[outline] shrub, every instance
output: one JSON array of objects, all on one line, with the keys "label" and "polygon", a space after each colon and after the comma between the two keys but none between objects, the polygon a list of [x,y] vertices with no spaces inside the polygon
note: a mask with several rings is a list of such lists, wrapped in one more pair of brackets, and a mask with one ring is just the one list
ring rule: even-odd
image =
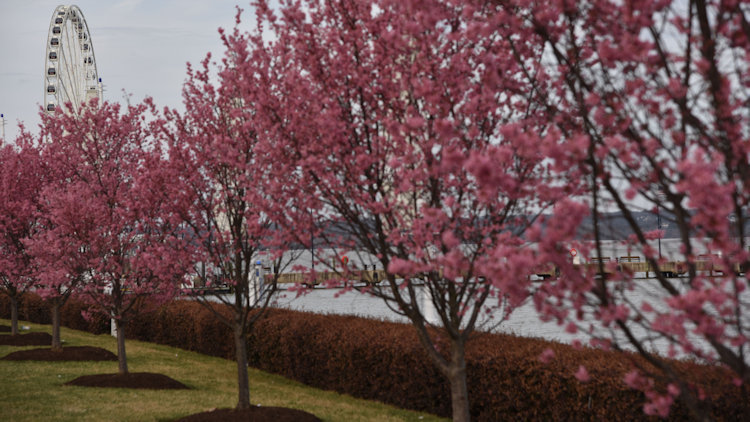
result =
[{"label": "shrub", "polygon": [[37,295],[28,293],[23,295],[19,304],[19,318],[30,321],[42,324],[51,324],[51,312],[48,304]]},{"label": "shrub", "polygon": [[67,327],[78,330],[90,332],[94,334],[102,334],[110,332],[111,322],[109,318],[99,313],[92,313],[87,320],[83,316],[83,312],[89,309],[89,305],[74,297],[70,297],[60,310],[60,314],[61,324]]}]

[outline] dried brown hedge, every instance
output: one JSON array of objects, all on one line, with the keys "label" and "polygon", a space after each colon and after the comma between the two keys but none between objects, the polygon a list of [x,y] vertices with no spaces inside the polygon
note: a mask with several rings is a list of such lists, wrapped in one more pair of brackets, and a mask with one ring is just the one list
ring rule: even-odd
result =
[{"label": "dried brown hedge", "polygon": [[[197,302],[186,300],[175,300],[159,308],[154,312],[141,314],[129,321],[126,327],[126,337],[135,339],[163,344],[198,352],[209,355],[230,359],[234,359],[234,343],[230,328],[219,321],[211,311]],[[224,307],[216,303],[213,308],[228,317],[229,311]]]},{"label": "dried brown hedge", "polygon": [[[104,316],[96,314],[92,314],[88,320],[83,317],[82,312],[88,309],[89,305],[84,302],[73,297],[70,297],[60,310],[61,324],[67,327],[78,330],[90,332],[94,334],[100,334],[110,332],[110,320]],[[19,318],[23,320],[41,324],[51,324],[51,309],[48,303],[41,299],[41,297],[33,293],[25,293],[19,302]],[[6,318],[10,318],[10,299],[5,295],[0,294],[0,316]]]},{"label": "dried brown hedge", "polygon": [[110,332],[110,319],[99,313],[91,313],[86,320],[83,316],[83,312],[89,309],[89,304],[72,297],[66,301],[60,310],[60,316],[61,324],[65,326],[76,330],[85,331],[95,334],[102,334]]},{"label": "dried brown hedge", "polygon": [[371,320],[349,316],[321,315],[273,309],[257,326],[249,340],[250,364],[261,369],[277,373],[316,387],[387,402],[400,407],[423,410],[438,414],[449,415],[450,407],[448,387],[435,367],[426,360],[426,356],[419,345],[414,331],[405,325]]}]

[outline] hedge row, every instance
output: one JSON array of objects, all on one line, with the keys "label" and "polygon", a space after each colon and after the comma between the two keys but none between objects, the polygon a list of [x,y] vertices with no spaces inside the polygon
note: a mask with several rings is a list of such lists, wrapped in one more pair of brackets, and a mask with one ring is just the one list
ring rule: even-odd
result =
[{"label": "hedge row", "polygon": [[[126,338],[130,338],[167,345],[227,359],[234,359],[235,348],[232,333],[229,327],[219,321],[212,311],[196,302],[184,300],[177,300],[159,308],[155,311],[147,314],[143,314],[128,322],[126,329]],[[229,317],[228,310],[220,304],[216,304],[213,309]]]},{"label": "hedge row", "polygon": [[[90,306],[74,297],[70,297],[60,310],[60,317],[62,325],[76,330],[85,331],[95,334],[101,334],[110,332],[110,319],[100,314],[93,314],[87,319],[83,317],[83,312]],[[51,310],[49,304],[41,299],[38,295],[32,293],[28,293],[23,295],[19,303],[19,319],[41,324],[51,324]],[[0,315],[4,318],[10,318],[10,298],[6,295],[0,293]]]},{"label": "hedge row", "polygon": [[[413,328],[408,325],[346,316],[313,314],[272,308],[256,326],[248,341],[249,362],[251,366],[288,377],[312,386],[450,417],[450,395],[447,383],[422,351]],[[632,367],[634,355],[590,349],[575,349],[569,346],[543,340],[496,334],[482,334],[470,342],[467,348],[468,384],[473,419],[479,421],[516,420],[630,420],[643,418],[643,394],[627,388],[621,379]],[[231,331],[217,320],[211,311],[194,302],[177,300],[132,321],[126,331],[126,337],[175,346],[219,357],[233,358],[234,349]],[[704,405],[716,420],[749,420],[748,395],[731,383],[729,375],[718,368],[683,362],[678,366],[691,381],[703,387],[707,395]],[[31,294],[22,303],[21,318],[44,323],[50,319],[42,303]],[[82,318],[71,315],[80,303],[71,300],[61,322],[72,328],[106,333],[98,324],[83,326]],[[573,375],[580,365],[585,365],[592,378],[588,383],[579,382]],[[670,415],[672,420],[684,420],[689,416],[683,404],[677,404]],[[546,365],[539,361],[538,356],[548,347],[554,351],[555,359]],[[7,301],[0,299],[0,316],[9,316]],[[228,310],[216,304],[214,310],[228,314]]]},{"label": "hedge row", "polygon": [[[274,309],[258,325],[250,339],[251,365],[316,387],[390,403],[400,407],[429,412],[450,417],[450,394],[447,382],[427,358],[419,343],[414,328],[408,325],[346,316],[313,314]],[[467,369],[472,418],[478,421],[523,420],[631,420],[643,417],[644,395],[624,385],[623,377],[632,367],[634,355],[585,348],[577,350],[570,346],[548,341],[501,334],[482,334],[471,341],[467,348]],[[705,404],[717,420],[748,420],[748,396],[731,384],[729,374],[714,367],[683,363],[679,366],[693,381],[704,386],[709,396]],[[676,405],[671,414],[673,420],[685,420],[690,416],[685,406]],[[591,376],[590,382],[582,383],[573,375],[584,364]],[[554,351],[556,358],[546,365],[539,360],[540,353],[549,348]]]}]

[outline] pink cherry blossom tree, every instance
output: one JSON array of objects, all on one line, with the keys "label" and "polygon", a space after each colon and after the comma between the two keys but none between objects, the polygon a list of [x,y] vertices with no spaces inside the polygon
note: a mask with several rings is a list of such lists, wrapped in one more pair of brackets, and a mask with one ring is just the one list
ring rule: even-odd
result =
[{"label": "pink cherry blossom tree", "polygon": [[[88,264],[87,260],[77,252],[78,244],[58,236],[53,229],[59,220],[52,217],[52,212],[59,204],[48,201],[47,197],[56,195],[68,176],[61,176],[60,168],[53,164],[59,162],[52,155],[48,148],[43,148],[41,157],[46,168],[50,170],[48,177],[40,192],[40,206],[37,212],[37,225],[33,233],[23,241],[33,259],[35,270],[35,276],[38,280],[35,290],[50,307],[52,330],[51,348],[55,351],[62,351],[62,344],[60,334],[60,309],[75,292],[85,275]],[[90,219],[71,219],[67,229],[79,233],[89,232],[92,228]]]},{"label": "pink cherry blossom tree", "polygon": [[[262,135],[255,126],[255,106],[249,93],[257,89],[254,81],[241,71],[247,59],[247,54],[230,46],[230,39],[221,35],[228,51],[220,64],[212,66],[209,54],[198,71],[189,66],[188,77],[183,89],[185,113],[166,109],[164,118],[160,123],[162,136],[169,147],[169,167],[162,170],[170,182],[164,192],[170,203],[169,218],[185,226],[191,234],[184,239],[186,249],[192,249],[194,266],[191,274],[197,288],[192,297],[211,311],[219,320],[230,328],[233,334],[237,367],[238,395],[237,410],[251,407],[248,371],[247,338],[257,320],[261,318],[277,290],[278,273],[295,258],[293,253],[283,254],[284,232],[277,229],[274,223],[274,210],[268,205],[277,201],[268,194],[268,168],[271,164],[258,156],[257,147]],[[226,289],[229,294],[215,294]],[[216,307],[217,301],[227,306]],[[272,274],[262,274],[270,268]],[[230,309],[228,315],[221,309]]]},{"label": "pink cherry blossom tree", "polygon": [[77,284],[78,294],[93,305],[95,310],[113,318],[117,331],[119,373],[128,373],[125,343],[125,325],[132,316],[143,310],[145,304],[153,305],[171,299],[177,291],[185,271],[179,250],[171,246],[170,240],[179,235],[181,228],[163,217],[161,177],[152,177],[154,170],[164,166],[161,149],[148,134],[145,119],[147,104],[130,106],[122,113],[118,104],[105,103],[99,106],[92,102],[78,113],[70,112],[43,117],[43,137],[49,141],[46,145],[48,163],[55,168],[56,180],[46,188],[43,196],[48,222],[45,232],[33,240],[43,268],[42,284],[46,284],[51,296],[64,296]]},{"label": "pink cherry blossom tree", "polygon": [[18,335],[18,301],[24,293],[35,286],[33,259],[24,242],[34,231],[37,225],[40,193],[44,182],[44,176],[38,148],[29,133],[23,130],[13,145],[5,145],[0,148],[0,291],[9,296],[11,307],[11,335]]},{"label": "pink cherry blossom tree", "polygon": [[[486,23],[491,30],[501,25],[517,35],[507,37],[526,81],[531,86],[539,112],[581,153],[577,168],[589,188],[584,203],[594,220],[589,249],[592,255],[603,256],[600,214],[608,209],[621,212],[633,233],[623,244],[646,259],[657,279],[653,282],[634,280],[634,273],[600,263],[595,272],[612,271],[608,277],[583,274],[553,249],[548,257],[564,270],[558,282],[546,284],[536,299],[542,313],[588,331],[596,344],[639,351],[653,369],[637,368],[624,381],[647,394],[646,413],[666,416],[673,401],[682,399],[699,419],[707,417],[700,386],[691,385],[670,364],[652,352],[654,344],[666,345],[669,355],[694,358],[729,369],[737,385],[744,389],[750,380],[748,341],[748,234],[750,190],[750,115],[747,110],[750,90],[750,11],[742,1],[702,1],[611,2],[594,0],[582,2],[540,2],[488,1],[495,19]],[[656,212],[676,234],[681,256],[665,257],[658,248],[664,227],[641,227],[634,214],[639,209]],[[649,290],[642,300],[633,300],[633,290]],[[564,241],[564,236],[546,236],[548,243]],[[685,260],[679,269],[668,263],[672,260]]]},{"label": "pink cherry blossom tree", "polygon": [[[528,276],[537,261],[523,234],[541,214],[566,195],[566,186],[555,183],[560,175],[544,163],[549,150],[559,150],[561,137],[547,136],[526,99],[532,87],[513,77],[521,71],[501,38],[478,31],[477,21],[487,20],[486,10],[447,1],[342,1],[330,2],[303,1],[285,4],[276,13],[263,1],[256,2],[258,29],[252,34],[234,33],[229,39],[230,56],[243,58],[235,69],[249,83],[259,85],[257,91],[243,91],[243,101],[254,106],[254,130],[261,134],[263,159],[272,163],[267,175],[281,215],[279,226],[297,238],[295,243],[311,249],[311,241],[345,250],[361,264],[386,269],[385,281],[365,289],[412,323],[427,354],[449,382],[454,421],[470,420],[470,405],[466,382],[465,348],[487,307],[505,306],[508,311],[528,298]],[[358,277],[355,267],[340,270],[340,280]],[[331,262],[318,248],[318,262]]]}]

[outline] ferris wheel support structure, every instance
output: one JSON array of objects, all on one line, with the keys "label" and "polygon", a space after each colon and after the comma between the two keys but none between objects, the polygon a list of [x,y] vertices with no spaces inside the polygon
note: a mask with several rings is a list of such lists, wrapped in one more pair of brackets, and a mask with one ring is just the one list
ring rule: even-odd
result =
[{"label": "ferris wheel support structure", "polygon": [[44,109],[49,113],[53,112],[59,107],[65,109],[66,104],[70,103],[73,111],[79,110],[82,103],[87,104],[93,98],[102,99],[102,84],[98,74],[93,45],[87,23],[81,10],[75,5],[60,5],[54,11],[50,22],[46,47],[44,75]]}]

